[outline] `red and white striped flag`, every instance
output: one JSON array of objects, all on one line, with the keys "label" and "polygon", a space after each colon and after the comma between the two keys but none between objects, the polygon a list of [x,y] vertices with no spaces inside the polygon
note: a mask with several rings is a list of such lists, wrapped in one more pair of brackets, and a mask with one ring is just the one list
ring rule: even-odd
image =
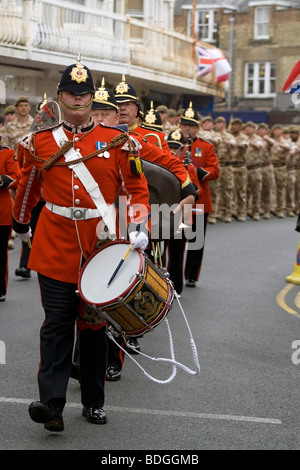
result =
[{"label": "red and white striped flag", "polygon": [[223,82],[229,79],[229,74],[232,70],[232,69],[228,61],[225,56],[221,50],[216,48],[213,48],[209,50],[209,51],[212,57],[214,65],[216,82]]}]

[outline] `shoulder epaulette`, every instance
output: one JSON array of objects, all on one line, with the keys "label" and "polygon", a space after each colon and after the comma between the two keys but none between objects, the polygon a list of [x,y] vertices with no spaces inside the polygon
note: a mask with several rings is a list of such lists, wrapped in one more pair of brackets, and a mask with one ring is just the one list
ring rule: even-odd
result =
[{"label": "shoulder epaulette", "polygon": [[213,145],[212,142],[207,139],[205,139],[202,137],[198,137],[198,139],[210,144]]},{"label": "shoulder epaulette", "polygon": [[102,123],[98,123],[98,125],[104,128],[108,129],[112,129],[117,130],[121,132],[127,132],[126,130],[121,128],[121,125],[112,126],[108,126]]},{"label": "shoulder epaulette", "polygon": [[53,131],[51,130],[58,128],[61,124],[62,126],[62,122],[59,123],[53,126],[47,127],[42,128],[37,130],[32,133],[32,134],[36,134],[47,131]]}]

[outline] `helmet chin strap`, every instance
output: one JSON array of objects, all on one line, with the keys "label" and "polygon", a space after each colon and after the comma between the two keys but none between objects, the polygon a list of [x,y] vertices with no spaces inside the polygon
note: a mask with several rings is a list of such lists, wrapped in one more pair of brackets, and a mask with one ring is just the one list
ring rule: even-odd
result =
[{"label": "helmet chin strap", "polygon": [[93,100],[93,93],[91,97],[91,98],[86,105],[78,106],[72,106],[66,103],[62,96],[61,92],[59,92],[59,95],[62,102],[67,109],[72,110],[83,110],[89,107]]}]

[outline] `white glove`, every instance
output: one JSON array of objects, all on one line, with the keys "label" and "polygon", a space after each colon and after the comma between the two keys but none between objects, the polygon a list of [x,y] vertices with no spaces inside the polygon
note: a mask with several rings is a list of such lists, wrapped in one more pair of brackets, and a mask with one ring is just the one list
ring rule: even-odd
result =
[{"label": "white glove", "polygon": [[21,240],[25,242],[32,237],[32,231],[30,227],[28,231],[29,232],[23,233],[18,233],[16,232],[17,237]]},{"label": "white glove", "polygon": [[131,245],[131,250],[138,249],[145,250],[148,244],[148,240],[149,242],[147,235],[143,232],[142,232],[137,235],[138,233],[137,231],[134,231],[129,234],[129,237]]}]

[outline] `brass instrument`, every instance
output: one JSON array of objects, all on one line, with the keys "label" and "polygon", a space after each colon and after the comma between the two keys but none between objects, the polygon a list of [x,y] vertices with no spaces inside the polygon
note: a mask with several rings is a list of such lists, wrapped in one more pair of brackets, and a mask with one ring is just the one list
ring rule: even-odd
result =
[{"label": "brass instrument", "polygon": [[150,136],[152,136],[156,138],[157,142],[158,145],[157,145],[161,150],[162,148],[162,146],[161,141],[158,135],[154,133],[149,133],[145,135],[142,137],[146,138]]},{"label": "brass instrument", "polygon": [[191,165],[192,163],[192,159],[191,148],[192,142],[191,133],[189,133],[188,146],[185,152],[184,162],[186,169],[188,169],[188,165]]}]

